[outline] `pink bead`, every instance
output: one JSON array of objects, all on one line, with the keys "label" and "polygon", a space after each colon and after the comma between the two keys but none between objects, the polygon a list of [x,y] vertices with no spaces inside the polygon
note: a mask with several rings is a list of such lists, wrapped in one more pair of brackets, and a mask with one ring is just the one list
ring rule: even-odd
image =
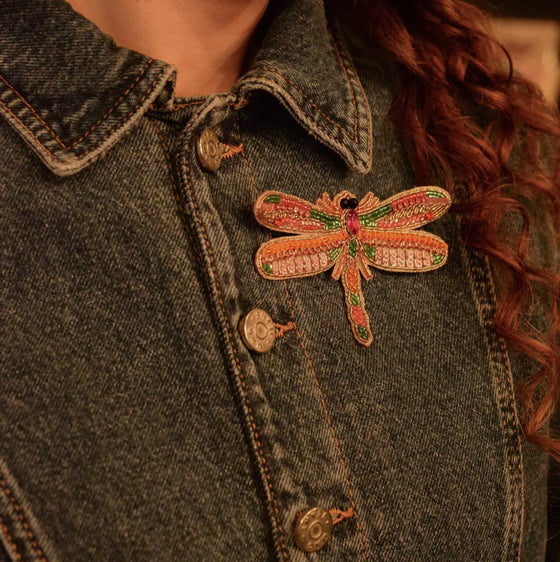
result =
[{"label": "pink bead", "polygon": [[296,266],[295,261],[293,257],[289,257],[286,261],[286,263],[287,269],[289,274],[293,275],[296,271]]},{"label": "pink bead", "polygon": [[359,228],[359,222],[358,213],[353,209],[348,212],[346,216],[346,227],[349,234],[353,236],[357,235]]}]

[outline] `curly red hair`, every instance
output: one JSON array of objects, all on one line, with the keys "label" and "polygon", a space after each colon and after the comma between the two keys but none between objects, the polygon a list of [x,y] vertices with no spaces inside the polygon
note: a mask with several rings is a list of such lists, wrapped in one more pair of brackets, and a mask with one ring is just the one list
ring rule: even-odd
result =
[{"label": "curly red hair", "polygon": [[[560,228],[560,120],[556,109],[544,100],[538,88],[527,80],[512,73],[510,56],[491,35],[486,14],[472,5],[459,0],[336,0],[334,8],[390,60],[396,64],[400,74],[401,86],[392,105],[391,116],[401,134],[419,184],[440,183],[454,195],[454,209],[461,217],[463,241],[468,248],[488,256],[499,281],[498,301],[494,319],[494,328],[510,347],[523,353],[534,361],[534,372],[518,385],[517,393],[522,405],[522,428],[525,436],[560,461],[560,438],[548,431],[548,423],[556,406],[560,385],[560,355],[558,347],[560,279],[553,259],[546,263],[542,255],[555,255]],[[539,330],[531,324],[531,299],[536,292],[548,310],[546,325]],[[515,235],[504,235],[504,225],[516,215],[520,227]],[[537,250],[534,237],[546,227],[549,231],[543,238],[548,247]]]}]

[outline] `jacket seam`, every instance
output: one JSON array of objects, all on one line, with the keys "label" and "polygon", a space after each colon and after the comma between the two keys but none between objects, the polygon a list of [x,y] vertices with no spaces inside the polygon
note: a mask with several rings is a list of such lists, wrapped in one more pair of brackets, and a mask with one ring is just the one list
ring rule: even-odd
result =
[{"label": "jacket seam", "polygon": [[[0,75],[0,79],[8,86],[15,95],[19,97],[24,104],[28,107],[39,121],[44,125],[46,129],[51,135],[60,145],[64,150],[69,150],[78,144],[83,140],[108,117],[125,98],[131,93],[135,86],[147,70],[153,61],[151,57],[145,64],[141,72],[128,88],[108,111],[81,137],[71,145],[66,145],[57,135],[46,122],[37,112],[34,108],[8,81],[4,76]],[[15,116],[7,107],[11,114]]]},{"label": "jacket seam", "polygon": [[[307,112],[303,111],[300,104],[287,92],[281,96],[281,102],[288,110],[300,125],[307,129],[311,135],[323,142],[327,139],[331,143],[330,147],[336,151],[341,155],[353,166],[359,167],[361,163],[360,160],[360,154],[356,155],[352,149],[344,141],[345,139],[339,140],[335,137],[326,129],[317,123],[317,119],[310,116]],[[272,78],[258,80],[259,85],[266,86],[263,90],[274,93],[274,87],[281,87],[281,84]],[[371,155],[368,154],[367,166],[371,163]],[[342,134],[348,138],[348,133],[341,129]],[[318,129],[321,133],[316,133]]]},{"label": "jacket seam", "polygon": [[22,554],[18,550],[18,548],[13,539],[9,531],[9,529],[4,520],[2,516],[0,516],[0,528],[3,532],[6,540],[15,555],[17,560],[22,560]]},{"label": "jacket seam", "polygon": [[[346,465],[336,433],[328,411],[323,392],[318,381],[312,360],[308,353],[297,325],[289,291],[285,279],[284,281],[284,287],[294,331],[296,332],[303,352],[308,362],[309,368],[316,386],[319,392],[321,404],[335,444],[345,477],[346,483],[348,489],[350,502],[352,507],[360,540],[361,550],[361,558],[365,561],[365,548],[363,534],[358,519],[358,515]],[[250,176],[252,185],[256,195],[258,196],[259,192],[253,170],[243,149],[242,154]],[[237,127],[240,135],[239,121],[237,118]]]},{"label": "jacket seam", "polygon": [[[10,501],[18,518],[33,549],[41,562],[48,562],[43,549],[39,546],[38,541],[21,507],[15,498],[13,493],[7,483],[4,475],[0,471],[0,488],[4,494]],[[17,548],[13,540],[10,542],[17,558]],[[8,533],[6,523],[4,523],[5,528],[3,527],[8,539],[11,539]]]},{"label": "jacket seam", "polygon": [[171,110],[174,111],[178,111],[185,108],[197,105],[201,105],[206,102],[204,101],[206,100],[199,100],[191,102],[173,105]]},{"label": "jacket seam", "polygon": [[[492,316],[496,301],[490,269],[487,257],[475,257],[472,251],[464,248],[462,253],[466,254],[471,285],[476,298],[478,310],[482,324],[489,357],[498,394],[498,403],[503,429],[507,462],[509,497],[509,518],[505,556],[513,556],[508,560],[519,561],[521,553],[520,548],[523,525],[523,477],[522,452],[517,411],[512,385],[512,373],[506,346],[504,341],[496,333],[493,327]],[[511,417],[513,421],[508,420],[508,410]]]}]

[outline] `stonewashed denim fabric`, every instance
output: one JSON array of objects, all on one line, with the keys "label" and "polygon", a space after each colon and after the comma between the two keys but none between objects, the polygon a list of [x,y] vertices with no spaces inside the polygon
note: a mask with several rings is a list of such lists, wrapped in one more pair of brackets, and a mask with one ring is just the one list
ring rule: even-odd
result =
[{"label": "stonewashed denim fabric", "polygon": [[[252,263],[257,248],[273,235],[255,221],[251,207],[260,192],[271,188],[310,200],[347,189],[361,197],[370,190],[383,199],[417,184],[387,114],[396,85],[393,69],[380,63],[327,15],[321,0],[292,0],[272,5],[263,23],[261,44],[249,70],[230,92],[190,100],[174,98],[175,67],[120,47],[61,0],[5,0],[0,5],[0,181],[1,204],[0,531],[2,561],[80,562],[85,561],[540,561],[545,559],[547,456],[521,438],[512,386],[527,371],[524,363],[509,356],[491,328],[494,289],[486,259],[464,251],[451,213],[426,227],[450,244],[449,263],[435,272],[409,275],[378,272],[363,287],[375,339],[368,349],[355,343],[346,316],[342,286],[326,274],[283,282],[263,280]],[[329,543],[314,554],[304,554],[293,541],[297,514],[315,505],[334,512],[337,521]],[[245,347],[236,329],[241,318],[254,307],[269,312],[281,335],[270,352],[258,356]],[[203,170],[196,156],[196,141],[204,128],[212,128],[229,153],[216,173]]]}]

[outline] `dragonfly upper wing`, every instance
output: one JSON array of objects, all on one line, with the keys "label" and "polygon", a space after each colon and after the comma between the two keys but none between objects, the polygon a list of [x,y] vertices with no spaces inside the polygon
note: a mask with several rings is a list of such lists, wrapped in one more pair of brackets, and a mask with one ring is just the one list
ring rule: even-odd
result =
[{"label": "dragonfly upper wing", "polygon": [[361,230],[359,234],[363,254],[367,264],[379,269],[396,272],[423,272],[439,268],[447,262],[448,248],[446,243],[436,235],[420,230],[385,231],[381,230]]},{"label": "dragonfly upper wing", "polygon": [[423,186],[404,191],[381,202],[372,210],[359,214],[360,228],[365,229],[375,228],[385,230],[408,229],[414,229],[433,221],[445,214],[451,204],[451,197],[447,191],[435,186]]},{"label": "dragonfly upper wing", "polygon": [[275,238],[261,245],[255,257],[255,263],[259,274],[268,279],[284,279],[308,276],[328,270],[334,265],[349,235],[344,231],[340,230],[335,232],[325,233],[314,233],[298,236],[290,236]]},{"label": "dragonfly upper wing", "polygon": [[254,205],[254,214],[259,223],[270,229],[283,232],[300,234],[306,232],[322,232],[340,229],[342,225],[340,217],[324,211],[317,206],[298,197],[275,191],[266,191],[259,196]]}]

